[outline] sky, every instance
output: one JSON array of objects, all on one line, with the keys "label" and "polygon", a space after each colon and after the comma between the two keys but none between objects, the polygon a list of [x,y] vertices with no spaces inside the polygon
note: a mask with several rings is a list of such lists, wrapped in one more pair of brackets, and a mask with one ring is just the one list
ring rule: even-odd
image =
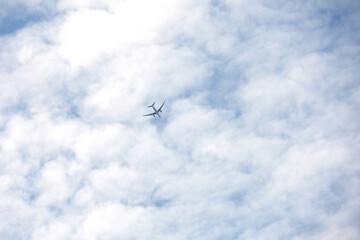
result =
[{"label": "sky", "polygon": [[[355,0],[292,0],[255,1],[245,0],[121,0],[0,0],[0,239],[77,239],[175,239],[233,239],[360,240],[360,3]],[[142,116],[151,112],[146,106],[154,102],[158,108],[166,100],[161,119]]]}]

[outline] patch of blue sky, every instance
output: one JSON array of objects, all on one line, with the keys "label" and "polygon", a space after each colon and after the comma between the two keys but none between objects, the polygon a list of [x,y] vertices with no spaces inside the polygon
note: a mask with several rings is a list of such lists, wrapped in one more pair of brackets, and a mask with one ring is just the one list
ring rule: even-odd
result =
[{"label": "patch of blue sky", "polygon": [[26,221],[25,225],[22,220],[22,222],[17,224],[15,223],[6,225],[8,226],[2,229],[5,231],[1,231],[0,234],[0,239],[26,239],[29,233],[27,232],[17,231],[14,229],[22,229],[24,225],[27,227],[29,227]]},{"label": "patch of blue sky", "polygon": [[279,231],[271,233],[271,236],[276,236],[276,239],[291,239],[295,237],[304,236],[311,236],[317,232],[321,228],[320,224],[315,222],[314,219],[307,218],[305,219],[300,218],[291,212],[285,213],[279,213],[271,209],[271,207],[268,209],[264,209],[259,212],[255,212],[253,215],[256,217],[253,219],[248,219],[249,223],[256,232],[255,235],[265,236],[269,234],[269,229],[279,229]]},{"label": "patch of blue sky", "polygon": [[318,193],[319,194],[317,199],[315,203],[318,208],[323,210],[324,211],[328,214],[333,214],[340,210],[343,205],[349,200],[349,195],[347,191],[347,186],[351,179],[348,175],[344,175],[335,179],[332,183],[328,185],[328,187]]},{"label": "patch of blue sky", "polygon": [[270,210],[270,207],[265,209],[260,209],[257,211],[253,210],[252,213],[252,217],[248,219],[248,222],[256,232],[258,232],[269,227],[274,224],[281,222],[284,219],[280,215],[275,213],[275,212]]},{"label": "patch of blue sky", "polygon": [[34,187],[34,178],[28,179],[30,178],[25,178],[26,182],[27,181],[24,186],[18,187],[14,187],[10,189],[10,191],[12,195],[17,197],[23,201],[29,204],[31,204],[38,199],[39,195],[39,194],[38,190]]},{"label": "patch of blue sky", "polygon": [[206,104],[210,106],[215,107],[236,110],[236,115],[239,115],[238,109],[233,106],[233,102],[227,96],[242,83],[246,83],[246,79],[243,71],[245,67],[234,62],[234,58],[235,56],[222,53],[221,50],[216,49],[211,52],[203,45],[198,45],[198,43],[189,37],[181,36],[176,40],[176,48],[189,48],[196,52],[197,55],[200,62],[207,61],[209,66],[209,77],[201,88],[191,89],[183,93],[183,98],[189,98],[203,92],[206,96]]},{"label": "patch of blue sky", "polygon": [[24,5],[18,4],[14,6],[3,6],[2,12],[7,14],[0,14],[0,36],[10,34],[15,32],[31,24],[38,22],[47,20],[52,17],[56,14],[47,6],[45,11],[33,10],[31,8]]},{"label": "patch of blue sky", "polygon": [[297,237],[304,236],[302,237],[310,236],[314,236],[315,234],[320,232],[322,228],[320,223],[316,223],[313,219],[307,218],[309,219],[298,220],[294,220],[290,221],[290,227],[294,230],[290,233],[283,237],[283,239],[291,239],[295,237]]},{"label": "patch of blue sky", "polygon": [[151,118],[150,121],[151,123],[155,125],[157,130],[161,133],[166,129],[167,124],[169,121],[168,119],[169,111],[161,114],[161,119],[160,119],[157,117],[148,116],[147,118]]},{"label": "patch of blue sky", "polygon": [[48,210],[54,215],[56,215],[53,217],[57,217],[63,215],[64,211],[64,208],[62,206],[56,205],[52,205],[48,207]]},{"label": "patch of blue sky", "polygon": [[225,14],[230,12],[230,8],[223,2],[225,1],[219,0],[211,0],[211,5],[212,7],[210,9],[210,16],[216,16],[220,14]]},{"label": "patch of blue sky", "polygon": [[85,94],[81,92],[71,92],[69,88],[68,87],[64,87],[60,89],[55,93],[56,97],[56,105],[54,109],[53,107],[54,113],[55,115],[59,115],[71,119],[81,118],[81,116],[79,112],[79,107],[78,105],[80,101],[84,98]]},{"label": "patch of blue sky", "polygon": [[21,115],[25,117],[29,117],[30,115],[29,109],[28,108],[28,104],[25,99],[20,99],[13,103],[9,102],[8,101],[8,105],[3,107],[0,112],[3,116],[7,116],[9,117],[15,115]]},{"label": "patch of blue sky", "polygon": [[16,14],[14,15],[9,15],[4,18],[1,19],[0,24],[0,35],[4,35],[9,34],[15,32],[20,29],[33,22],[37,22],[37,21],[41,20],[42,16],[37,14],[33,14],[25,16],[21,14]]},{"label": "patch of blue sky", "polygon": [[331,51],[337,48],[342,47],[346,44],[360,44],[360,38],[359,34],[353,34],[360,31],[360,26],[357,22],[360,18],[357,16],[360,9],[341,9],[339,10],[333,10],[322,14],[328,15],[327,25],[325,26],[327,30],[328,36],[332,38],[332,43],[329,49],[325,49]]},{"label": "patch of blue sky", "polygon": [[163,198],[159,196],[156,195],[158,195],[157,192],[159,191],[160,187],[161,186],[156,186],[152,192],[150,194],[150,200],[149,198],[150,203],[146,204],[145,205],[145,206],[148,205],[154,206],[158,208],[159,208],[163,207],[167,205],[172,201],[169,199]]},{"label": "patch of blue sky", "polygon": [[240,109],[236,106],[234,104],[231,93],[236,89],[242,84],[246,82],[246,79],[240,67],[230,66],[232,65],[230,61],[223,61],[213,68],[213,73],[209,80],[207,88],[208,92],[207,99],[209,105],[223,109],[233,110],[236,116],[238,116],[241,114]]},{"label": "patch of blue sky", "polygon": [[235,204],[243,204],[244,200],[246,194],[245,191],[238,191],[234,193],[229,197],[230,202],[231,202]]},{"label": "patch of blue sky", "polygon": [[164,199],[161,199],[154,201],[154,206],[158,208],[159,208],[166,206],[169,202],[170,204],[170,200]]}]

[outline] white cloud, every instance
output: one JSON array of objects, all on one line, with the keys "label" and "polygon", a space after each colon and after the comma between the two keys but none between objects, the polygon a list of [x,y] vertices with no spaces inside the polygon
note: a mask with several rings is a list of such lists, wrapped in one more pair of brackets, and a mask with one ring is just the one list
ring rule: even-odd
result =
[{"label": "white cloud", "polygon": [[62,166],[64,165],[60,159],[55,162],[51,161],[46,163],[42,169],[38,180],[37,181],[37,186],[39,189],[39,196],[35,204],[43,205],[47,206],[48,205],[52,206],[57,205],[61,202],[66,200],[70,197],[71,192],[70,185],[67,181],[66,175],[67,171],[66,166]]},{"label": "white cloud", "polygon": [[[0,75],[0,200],[0,238],[11,239],[278,239],[359,239],[357,210],[360,203],[358,195],[359,115],[359,94],[357,61],[359,53],[356,31],[359,6],[349,1],[342,3],[284,2],[212,1],[73,1],[57,1],[54,17],[25,27],[12,34],[1,36]],[[146,106],[156,100],[157,106],[166,100],[161,120],[141,116],[151,111]],[[43,1],[29,3],[40,9],[48,7]]]},{"label": "white cloud", "polygon": [[79,233],[79,238],[92,239],[104,238],[106,239],[127,237],[131,236],[131,233],[137,229],[136,225],[142,223],[139,221],[144,213],[144,211],[141,207],[137,207],[129,209],[120,205],[116,204],[105,204],[102,206],[100,206],[92,211],[84,222]]},{"label": "white cloud", "polygon": [[[171,24],[182,16],[181,10],[186,6],[187,2],[174,1],[170,2],[166,1],[155,1],[151,2],[141,1],[124,1],[117,4],[109,3],[109,10],[88,9],[88,8],[73,12],[66,17],[65,22],[59,34],[60,46],[59,52],[75,66],[83,65],[92,61],[101,54],[108,54],[115,51],[128,51],[145,45],[149,46],[156,44],[155,40],[161,38],[160,31],[168,28]],[[91,1],[85,3],[91,5]]]}]

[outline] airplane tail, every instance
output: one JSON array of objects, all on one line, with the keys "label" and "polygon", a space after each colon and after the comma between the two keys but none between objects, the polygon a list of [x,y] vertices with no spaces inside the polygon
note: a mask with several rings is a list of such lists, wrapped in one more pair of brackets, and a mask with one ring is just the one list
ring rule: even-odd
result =
[{"label": "airplane tail", "polygon": [[153,107],[155,103],[155,101],[152,105],[146,107]]}]

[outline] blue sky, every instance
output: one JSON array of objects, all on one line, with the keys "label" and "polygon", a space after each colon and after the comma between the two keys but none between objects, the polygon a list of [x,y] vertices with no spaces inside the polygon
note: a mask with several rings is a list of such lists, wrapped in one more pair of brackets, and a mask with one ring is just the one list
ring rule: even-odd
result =
[{"label": "blue sky", "polygon": [[42,1],[33,0],[27,1],[18,0],[14,1],[1,1],[2,8],[0,12],[0,35],[5,35],[14,33],[16,31],[32,24],[47,20],[55,16],[56,12],[57,12],[55,6],[56,1],[51,0],[49,1]]},{"label": "blue sky", "polygon": [[[360,209],[359,120],[360,116],[359,57],[360,4],[356,1],[189,1],[133,1],[93,0],[19,1],[0,2],[0,239],[321,239],[359,239]],[[149,111],[146,106],[155,101],[158,107],[165,100],[162,119],[141,117]]]}]

